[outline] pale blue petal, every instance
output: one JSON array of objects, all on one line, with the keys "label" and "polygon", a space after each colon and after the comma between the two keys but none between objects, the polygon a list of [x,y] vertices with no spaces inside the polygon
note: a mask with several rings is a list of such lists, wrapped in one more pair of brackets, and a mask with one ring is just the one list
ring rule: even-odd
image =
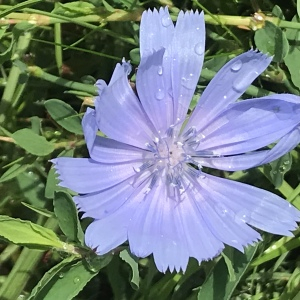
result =
[{"label": "pale blue petal", "polygon": [[268,153],[268,154],[265,159],[260,164],[264,164],[272,161],[277,159],[294,149],[300,142],[300,130],[299,126],[298,126],[282,138],[280,140]]},{"label": "pale blue petal", "polygon": [[113,163],[126,162],[136,160],[143,160],[150,155],[149,151],[138,148],[107,138],[102,137],[97,135],[98,129],[95,116],[95,111],[89,108],[88,108],[83,118],[82,123],[85,138],[88,150],[91,158],[96,161],[106,163]]},{"label": "pale blue petal", "polygon": [[139,148],[146,148],[145,144],[149,143],[153,137],[153,127],[143,110],[139,101],[129,84],[127,76],[128,66],[127,62],[116,66],[113,77],[109,85],[101,91],[101,95],[97,98],[95,103],[97,124],[98,128],[110,138]]},{"label": "pale blue petal", "polygon": [[296,222],[300,220],[300,212],[288,202],[276,195],[267,191],[248,185],[226,179],[216,177],[206,174],[206,176],[200,183],[203,189],[207,191],[211,198],[218,202],[222,209],[234,214],[237,221],[241,221],[262,230],[275,234],[286,235],[290,236],[292,231],[298,227]]},{"label": "pale blue petal", "polygon": [[168,128],[173,122],[173,100],[166,86],[166,80],[170,80],[171,77],[170,72],[162,67],[163,61],[164,49],[155,51],[150,55],[142,58],[136,76],[136,84],[138,95],[145,111],[154,125],[158,132],[164,135]]},{"label": "pale blue petal", "polygon": [[232,156],[220,157],[193,157],[193,161],[194,160],[202,166],[208,167],[221,170],[232,171],[243,170],[255,167],[263,164],[263,160],[267,157],[270,151],[265,149],[265,151],[261,151]]},{"label": "pale blue petal", "polygon": [[[214,131],[206,136],[210,126],[204,132],[204,137],[201,141],[197,150],[211,150],[221,155],[238,154],[258,149],[276,141],[296,126],[300,121],[300,114],[295,113],[294,110],[298,105],[284,101],[271,99],[259,101],[257,98],[255,101],[250,100],[240,102],[232,108],[228,110],[220,116],[219,120],[211,124]],[[214,125],[218,122],[218,126]],[[250,106],[248,102],[252,103]]]},{"label": "pale blue petal", "polygon": [[241,251],[243,251],[243,247],[260,239],[260,235],[254,230],[246,224],[235,218],[234,212],[224,205],[223,201],[216,197],[211,193],[206,191],[202,184],[205,179],[202,175],[202,178],[197,181],[193,178],[189,178],[191,184],[187,191],[194,200],[195,208],[201,214],[205,224],[209,231],[221,242],[236,248]]},{"label": "pale blue petal", "polygon": [[128,232],[128,236],[131,252],[139,257],[145,257],[153,253],[154,258],[157,268],[164,273],[169,268],[171,272],[175,269],[178,273],[180,269],[185,270],[188,262],[189,256],[188,250],[185,244],[184,239],[185,232],[183,232],[175,217],[176,203],[174,200],[167,197],[165,184],[159,182],[158,186],[156,186],[146,195],[133,216]]},{"label": "pale blue petal", "polygon": [[174,25],[170,17],[167,6],[166,8],[160,8],[158,13],[156,9],[144,11],[142,15],[140,27],[140,49],[141,57],[147,56],[154,50],[158,50],[162,48],[167,48],[172,40],[174,32]]},{"label": "pale blue petal", "polygon": [[60,181],[60,186],[66,187],[78,193],[84,194],[85,193],[93,193],[113,186],[137,174],[135,170],[136,169],[141,166],[141,162],[135,162],[115,164],[107,164],[99,163],[91,159],[83,158],[76,158],[60,157],[52,160]]},{"label": "pale blue petal", "polygon": [[267,67],[273,58],[256,51],[251,50],[238,56],[227,63],[216,75],[209,84],[202,95],[186,127],[187,129],[193,126],[200,130],[207,126],[207,124],[217,117],[221,113],[226,110],[227,106],[237,100],[245,91],[255,78],[259,76]]},{"label": "pale blue petal", "polygon": [[[194,12],[188,12],[184,13],[181,11],[178,16],[175,29],[174,37],[171,44],[167,49],[165,53],[165,63],[171,67],[172,85],[172,93],[174,101],[174,119],[175,123],[182,122],[185,120],[187,111],[199,78],[203,63],[205,47],[205,29],[204,16],[203,11],[200,15],[198,11]],[[181,129],[179,125],[177,129]]]},{"label": "pale blue petal", "polygon": [[97,254],[101,255],[105,254],[114,249],[123,243],[127,240],[127,232],[128,224],[131,215],[134,211],[133,207],[128,205],[124,205],[114,213],[103,219],[99,220],[94,220],[87,228],[85,234],[85,242],[88,247],[95,249]]}]

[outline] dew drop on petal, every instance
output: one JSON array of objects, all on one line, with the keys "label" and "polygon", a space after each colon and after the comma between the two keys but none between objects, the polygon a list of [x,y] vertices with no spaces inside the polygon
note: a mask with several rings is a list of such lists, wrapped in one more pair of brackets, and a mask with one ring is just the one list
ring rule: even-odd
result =
[{"label": "dew drop on petal", "polygon": [[236,215],[235,220],[239,222],[240,221],[244,222],[245,223],[249,223],[251,219],[251,218],[246,210],[243,210],[236,213]]},{"label": "dew drop on petal", "polygon": [[162,89],[158,89],[158,90],[155,95],[156,99],[158,100],[162,100],[164,98],[164,94],[165,95],[163,90]]},{"label": "dew drop on petal", "polygon": [[233,88],[236,92],[240,93],[245,91],[249,85],[248,81],[243,79],[244,78],[237,78],[233,83],[232,88],[233,86]]},{"label": "dew drop on petal", "polygon": [[198,55],[203,55],[204,51],[204,44],[201,42],[200,42],[196,44],[194,48],[195,53]]},{"label": "dew drop on petal", "polygon": [[237,72],[241,69],[242,65],[242,61],[241,60],[237,60],[231,67],[231,70],[235,72]]},{"label": "dew drop on petal", "polygon": [[163,16],[161,20],[163,26],[166,27],[170,26],[172,23],[172,21],[169,15],[168,16],[167,14]]},{"label": "dew drop on petal", "polygon": [[162,66],[158,66],[158,72],[157,70],[158,75],[162,75],[163,74],[163,70]]},{"label": "dew drop on petal", "polygon": [[182,77],[181,81],[182,85],[183,86],[188,89],[193,89],[195,86],[193,79],[192,81],[193,74],[189,74],[189,77]]}]

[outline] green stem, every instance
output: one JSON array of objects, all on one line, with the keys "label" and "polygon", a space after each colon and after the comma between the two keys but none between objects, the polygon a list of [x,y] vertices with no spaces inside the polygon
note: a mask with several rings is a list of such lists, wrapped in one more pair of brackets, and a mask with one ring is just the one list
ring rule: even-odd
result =
[{"label": "green stem", "polygon": [[28,70],[29,74],[36,77],[53,83],[64,87],[67,88],[75,90],[83,91],[95,96],[97,95],[97,92],[96,87],[86,84],[76,82],[67,80],[53,75],[45,72],[39,67],[35,66],[28,66],[27,70]]},{"label": "green stem", "polygon": [[[61,24],[59,23],[55,23],[54,26],[54,31],[55,49],[55,58],[59,74],[63,73],[62,72],[63,60],[62,50],[61,43],[62,45],[61,30]],[[58,7],[59,3],[57,2],[55,2],[55,8]]]},{"label": "green stem", "polygon": [[[0,104],[0,125],[4,124],[7,118],[10,114],[11,109],[13,109],[16,105],[20,96],[19,88],[17,94],[16,91],[19,86],[25,84],[19,83],[19,78],[22,72],[19,67],[15,64],[12,65],[8,78],[7,83],[4,90]],[[31,38],[31,32],[26,32],[21,36],[20,36],[16,46],[16,50],[13,58],[12,59],[16,61],[25,53],[29,46]]]}]

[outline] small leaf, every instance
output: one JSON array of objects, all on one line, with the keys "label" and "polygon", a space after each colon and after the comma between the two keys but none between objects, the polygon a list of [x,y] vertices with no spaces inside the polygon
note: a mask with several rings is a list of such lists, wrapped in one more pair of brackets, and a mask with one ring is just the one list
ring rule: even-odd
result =
[{"label": "small leaf", "polygon": [[27,170],[28,166],[29,167],[31,166],[27,164],[21,164],[17,163],[13,165],[0,177],[0,183],[10,180],[16,177],[20,174]]},{"label": "small leaf", "polygon": [[39,208],[24,202],[21,202],[24,206],[41,215],[45,216],[49,218],[49,217],[53,217],[54,215],[53,213],[48,210],[43,208]]},{"label": "small leaf", "polygon": [[26,300],[37,300],[42,298],[39,298],[39,294],[40,292],[42,293],[43,288],[44,288],[50,283],[52,279],[56,276],[60,277],[63,273],[61,273],[61,269],[65,266],[67,265],[75,259],[73,258],[75,257],[72,256],[68,257],[56,265],[54,267],[44,274],[44,275],[38,283],[31,292],[31,293],[28,299]]},{"label": "small leaf", "polygon": [[115,10],[109,3],[104,0],[102,0],[103,5],[108,12],[114,12]]},{"label": "small leaf", "polygon": [[233,253],[231,261],[235,272],[235,280],[230,281],[230,277],[228,273],[228,269],[226,264],[224,258],[220,259],[215,266],[213,270],[209,275],[206,281],[201,288],[198,294],[198,300],[217,300],[221,299],[223,300],[227,300],[231,299],[233,293],[237,285],[241,279],[243,275],[247,269],[257,249],[257,245],[247,247],[244,254],[233,248]]},{"label": "small leaf", "polygon": [[[300,50],[298,45],[300,40],[300,30],[294,29],[286,29],[286,35],[288,39],[290,42],[290,48],[288,54],[285,58],[284,61],[289,70],[293,84],[297,87],[300,88],[300,59],[299,61],[300,54]],[[292,22],[300,24],[299,23],[299,18],[295,15],[292,20]]]},{"label": "small leaf", "polygon": [[59,248],[63,248],[64,244],[57,236],[52,230],[30,222],[31,221],[20,220],[22,219],[16,219],[6,216],[0,216],[0,235],[7,240],[15,244],[25,246],[29,248],[40,249],[48,249],[54,247]]},{"label": "small leaf", "polygon": [[[74,298],[84,287],[93,277],[97,275],[100,269],[95,272],[91,271],[81,259],[80,261],[67,263],[61,263],[59,267],[55,266],[52,270],[48,271],[53,273],[48,274],[48,278],[42,278],[43,282],[38,284],[38,286],[33,291],[29,299],[32,300],[70,300]],[[101,267],[102,268],[106,266],[104,263]]]},{"label": "small leaf", "polygon": [[30,153],[37,156],[44,156],[49,154],[53,152],[54,150],[54,145],[46,140],[43,136],[40,136],[35,133],[31,130],[27,128],[26,128],[19,130],[12,134],[12,137],[15,141],[17,145],[18,145]]},{"label": "small leaf", "polygon": [[81,123],[81,119],[76,111],[68,104],[60,100],[56,99],[51,99],[46,101],[45,102],[45,106],[48,112],[51,116],[58,124],[70,132],[77,134],[83,134]]},{"label": "small leaf", "polygon": [[131,256],[127,249],[126,249],[120,252],[120,258],[130,265],[132,272],[131,285],[134,287],[132,288],[138,289],[139,287],[139,283],[140,279],[139,275],[138,264],[136,260]]},{"label": "small leaf", "polygon": [[56,217],[57,215],[59,225],[64,234],[72,241],[78,241],[83,245],[84,235],[78,218],[77,211],[75,205],[71,196],[65,192],[59,191],[60,192],[55,192],[53,201],[54,205],[54,210]]},{"label": "small leaf", "polygon": [[251,266],[257,266],[262,264],[270,260],[280,256],[285,253],[296,248],[300,248],[300,238],[290,237],[282,237],[282,238],[275,242],[263,252],[264,253],[257,258],[251,263]]},{"label": "small leaf", "polygon": [[292,163],[292,157],[291,153],[286,153],[285,155],[274,161],[266,165],[264,165],[264,172],[272,183],[274,184],[275,188],[279,188],[282,184],[284,180],[284,175],[291,169]]},{"label": "small leaf", "polygon": [[270,55],[274,55],[273,61],[277,62],[281,62],[288,53],[289,49],[289,44],[285,34],[279,27],[270,22],[266,21],[265,26],[262,28],[256,31],[254,38],[257,48],[261,51],[265,53],[269,53]]}]

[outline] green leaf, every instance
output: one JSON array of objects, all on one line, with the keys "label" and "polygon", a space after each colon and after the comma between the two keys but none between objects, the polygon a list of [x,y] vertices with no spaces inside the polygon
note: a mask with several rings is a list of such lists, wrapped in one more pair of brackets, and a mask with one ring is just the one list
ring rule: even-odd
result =
[{"label": "green leaf", "polygon": [[281,62],[288,53],[289,49],[289,44],[285,34],[279,27],[270,22],[266,21],[265,26],[262,28],[256,31],[254,38],[257,48],[264,53],[268,53],[273,56],[274,54],[273,61],[277,62]]},{"label": "green leaf", "polygon": [[63,260],[52,268],[47,272],[44,275],[38,283],[31,292],[30,296],[27,300],[34,300],[42,299],[39,297],[39,293],[43,294],[44,291],[42,291],[46,286],[46,285],[50,283],[52,279],[56,276],[61,277],[63,273],[61,273],[61,269],[65,266],[67,265],[74,260],[74,256],[70,256]]},{"label": "green leaf", "polygon": [[28,166],[29,167],[31,166],[27,164],[21,164],[17,163],[13,165],[0,177],[0,183],[10,180],[16,177],[20,174],[27,170]]},{"label": "green leaf", "polygon": [[59,300],[57,299],[69,300],[73,299],[84,287],[93,277],[97,275],[99,270],[107,265],[106,261],[102,264],[96,272],[91,271],[84,262],[85,261],[79,260],[81,261],[66,263],[61,263],[59,267],[55,266],[52,270],[50,270],[47,278],[42,278],[43,282],[39,283],[37,287],[33,290],[31,295],[28,300]]},{"label": "green leaf", "polygon": [[55,148],[53,144],[49,142],[42,136],[40,136],[35,133],[31,130],[27,128],[26,128],[19,130],[12,134],[12,137],[15,141],[17,145],[18,145],[30,153],[37,156],[44,156],[49,154],[53,152]]},{"label": "green leaf", "polygon": [[108,12],[114,12],[115,10],[109,3],[104,0],[102,0],[103,5]]},{"label": "green leaf", "polygon": [[29,248],[40,249],[48,249],[54,247],[59,248],[63,248],[64,244],[57,236],[52,230],[30,222],[31,221],[20,220],[22,219],[16,219],[6,216],[0,216],[0,235],[5,239],[15,244],[25,246]]},{"label": "green leaf", "polygon": [[[285,58],[284,61],[289,70],[293,84],[300,89],[300,58],[299,60],[300,54],[299,42],[300,40],[300,31],[296,29],[286,29],[286,35],[290,43],[290,48],[288,54]],[[295,15],[292,20],[292,22],[299,23],[299,18]]]},{"label": "green leaf", "polygon": [[121,251],[120,254],[120,258],[130,265],[132,272],[131,285],[134,287],[132,288],[138,289],[139,287],[140,278],[139,275],[138,264],[136,260],[130,254],[126,248],[125,250]]},{"label": "green leaf", "polygon": [[300,0],[297,0],[297,12],[299,18],[300,16]]},{"label": "green leaf", "polygon": [[228,268],[225,262],[224,258],[220,259],[217,263],[213,270],[209,275],[206,281],[201,288],[198,294],[198,300],[221,300],[227,300],[231,299],[233,293],[237,285],[241,279],[248,267],[257,249],[257,245],[247,247],[244,254],[234,248],[231,260],[235,273],[235,280],[230,280],[230,276],[228,272]]},{"label": "green leaf", "polygon": [[39,208],[24,202],[21,202],[22,204],[23,205],[33,211],[34,211],[39,214],[45,216],[49,218],[49,217],[53,217],[54,215],[53,213],[48,210],[43,208]]},{"label": "green leaf", "polygon": [[55,121],[62,127],[70,132],[77,134],[83,134],[81,123],[81,119],[76,111],[68,104],[60,100],[56,99],[51,99],[46,101],[45,102],[45,106],[48,112]]},{"label": "green leaf", "polygon": [[279,188],[282,184],[284,180],[284,175],[291,169],[292,163],[292,157],[291,153],[286,153],[285,155],[274,161],[266,165],[264,165],[264,172],[271,182],[274,184],[275,188]]},{"label": "green leaf", "polygon": [[52,12],[52,13],[62,15],[68,17],[77,17],[86,15],[90,15],[95,13],[95,6],[92,4],[87,2],[81,1],[72,1],[74,2],[64,3],[66,4],[57,3],[57,5],[53,11]]},{"label": "green leaf", "polygon": [[282,238],[275,242],[263,252],[264,253],[257,258],[251,263],[251,266],[257,266],[277,257],[278,257],[287,252],[296,248],[300,248],[300,238],[290,237],[282,237]]},{"label": "green leaf", "polygon": [[55,192],[53,201],[54,205],[54,210],[56,217],[57,215],[59,225],[64,234],[72,241],[79,241],[83,246],[84,236],[78,217],[77,210],[75,206],[74,202],[71,196],[65,192],[59,191],[60,192]]}]

